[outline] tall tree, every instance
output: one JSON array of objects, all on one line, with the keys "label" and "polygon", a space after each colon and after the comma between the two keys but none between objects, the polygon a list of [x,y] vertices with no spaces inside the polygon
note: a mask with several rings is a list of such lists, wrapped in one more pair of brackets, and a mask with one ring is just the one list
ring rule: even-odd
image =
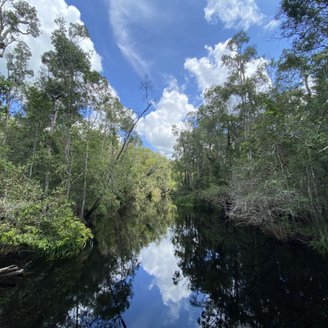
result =
[{"label": "tall tree", "polygon": [[[228,44],[229,55],[223,56],[223,65],[228,69],[229,73],[227,80],[223,86],[215,86],[208,90],[205,96],[206,102],[200,108],[191,127],[191,132],[186,131],[182,133],[178,142],[177,153],[180,158],[180,164],[183,157],[188,156],[183,162],[194,163],[195,173],[188,174],[187,182],[190,186],[192,177],[198,177],[198,187],[207,187],[218,182],[225,184],[231,180],[233,167],[236,162],[234,158],[243,151],[247,152],[247,156],[251,159],[252,155],[252,149],[251,144],[246,142],[250,134],[251,126],[263,107],[263,93],[268,91],[268,80],[265,70],[266,62],[258,58],[255,47],[247,45],[249,40],[245,32],[241,32],[232,37]],[[193,183],[193,188],[197,188],[197,184]],[[187,171],[194,170],[190,166]],[[255,70],[249,68],[255,66]]]},{"label": "tall tree", "polygon": [[[87,32],[83,25],[72,24],[67,28],[64,19],[57,19],[58,28],[53,32],[52,39],[52,43],[55,49],[44,54],[42,60],[48,71],[41,75],[41,83],[45,91],[51,99],[52,105],[51,120],[49,130],[48,155],[51,157],[51,141],[58,123],[61,124],[61,128],[65,133],[63,141],[64,145],[65,171],[63,173],[65,176],[67,195],[69,195],[71,186],[72,172],[71,129],[74,123],[78,121],[81,116],[79,110],[85,106],[85,91],[84,86],[91,71],[91,65],[88,56],[78,45],[78,40],[87,36]],[[45,190],[47,194],[49,188],[50,178],[50,172],[47,172],[45,179]]]}]

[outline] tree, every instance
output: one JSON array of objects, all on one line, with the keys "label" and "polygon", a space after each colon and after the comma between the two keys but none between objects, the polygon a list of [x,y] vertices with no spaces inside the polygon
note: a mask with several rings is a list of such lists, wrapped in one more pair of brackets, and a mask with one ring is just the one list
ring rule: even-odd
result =
[{"label": "tree", "polygon": [[283,0],[281,3],[281,9],[279,15],[283,20],[282,27],[282,32],[284,37],[291,38],[293,39],[293,48],[301,53],[316,53],[326,49],[328,45],[327,41],[328,37],[327,24],[328,26],[328,4],[327,0]]},{"label": "tree", "polygon": [[[193,185],[192,189],[203,189],[212,186],[224,186],[230,183],[240,156],[246,153],[250,161],[253,156],[252,144],[247,141],[251,132],[251,127],[262,109],[263,103],[263,96],[268,89],[268,79],[265,72],[266,62],[258,58],[255,47],[247,44],[249,40],[246,34],[242,32],[235,35],[228,43],[229,54],[223,57],[223,65],[228,68],[229,76],[223,86],[212,86],[205,95],[205,102],[201,107],[191,123],[191,131],[184,131],[178,140],[177,152],[179,163],[187,163],[185,169],[188,188]],[[250,65],[256,66],[256,71],[251,71]]]},{"label": "tree", "polygon": [[[328,247],[327,238],[327,166],[328,135],[327,126],[327,52],[319,37],[316,41],[319,50],[302,54],[298,48],[285,50],[277,66],[277,81],[269,81],[266,71],[266,61],[258,57],[254,47],[248,45],[248,37],[243,33],[238,33],[228,43],[230,54],[223,56],[223,63],[230,71],[224,86],[214,86],[205,94],[205,102],[200,108],[190,125],[190,129],[181,133],[178,139],[176,150],[177,161],[175,166],[180,174],[184,188],[183,192],[192,193],[214,205],[224,208],[229,218],[249,224],[263,225],[280,239],[287,239],[304,225],[312,229],[313,245],[326,252]],[[250,65],[258,64],[255,73],[251,74]]]},{"label": "tree", "polygon": [[[5,168],[10,167],[12,173],[5,177],[3,186],[4,190],[0,191],[0,220],[1,242],[11,247],[20,248],[23,244],[34,250],[40,250],[44,246],[43,252],[57,258],[74,253],[81,249],[91,235],[84,222],[95,228],[87,218],[100,206],[100,214],[107,214],[109,210],[117,209],[131,203],[158,203],[175,186],[171,179],[171,166],[168,160],[143,149],[139,138],[134,131],[136,124],[153,104],[147,92],[145,109],[133,120],[133,111],[124,107],[115,96],[106,78],[91,68],[90,55],[81,49],[79,42],[89,36],[85,26],[78,24],[67,25],[62,18],[56,20],[57,28],[53,31],[51,39],[53,48],[42,55],[42,69],[35,82],[31,80],[25,84],[26,78],[33,75],[27,64],[31,54],[27,44],[17,41],[17,45],[10,53],[6,53],[8,77],[0,76],[1,121],[0,134],[4,141],[0,146],[0,167],[3,161]],[[0,0],[2,13],[12,2]],[[23,201],[30,194],[31,201]],[[19,170],[19,180],[15,175]],[[20,32],[28,32],[20,28]],[[20,188],[26,189],[22,193]]]},{"label": "tree", "polygon": [[136,119],[132,119],[132,113],[126,110],[121,106],[121,114],[120,112],[121,120],[121,124],[122,130],[125,134],[122,142],[118,146],[118,148],[113,160],[107,171],[100,181],[101,189],[98,195],[90,209],[85,213],[85,220],[88,222],[93,214],[99,207],[105,195],[108,191],[108,184],[116,184],[115,179],[115,172],[121,163],[121,159],[123,156],[128,145],[134,140],[133,135],[135,128],[137,124],[144,115],[149,111],[153,104],[153,100],[150,98],[150,94],[151,88],[149,83],[146,79],[143,84],[145,94],[144,98],[146,103],[145,107],[137,117]]},{"label": "tree", "polygon": [[28,62],[32,55],[30,49],[26,43],[22,41],[18,41],[16,47],[11,52],[6,55],[7,62],[8,78],[11,82],[15,84],[16,87],[20,87],[23,83],[26,77],[32,77],[34,74],[33,70],[29,69]]},{"label": "tree", "polygon": [[17,41],[20,35],[30,35],[34,37],[38,37],[40,32],[39,27],[39,20],[37,16],[37,12],[34,7],[30,6],[28,2],[19,0],[20,1],[10,0],[1,0],[0,3],[0,57],[3,57],[5,51],[8,46],[14,42]]},{"label": "tree", "polygon": [[3,119],[4,123],[4,129],[3,144],[6,144],[7,140],[7,131],[10,115],[10,110],[13,102],[21,99],[24,93],[25,83],[26,77],[33,77],[33,71],[29,69],[28,62],[31,56],[30,50],[28,46],[25,42],[19,41],[14,49],[10,53],[6,55],[7,65],[7,77],[2,76],[1,81],[2,87],[0,92],[2,93],[2,106],[4,110],[4,115]]},{"label": "tree", "polygon": [[[64,145],[65,173],[64,171],[67,194],[69,196],[71,187],[72,177],[72,160],[71,137],[71,130],[74,123],[78,121],[81,116],[79,109],[85,107],[85,85],[91,72],[91,65],[88,57],[78,45],[77,40],[87,37],[87,32],[82,25],[71,24],[67,30],[64,19],[57,19],[58,28],[52,33],[52,40],[55,50],[47,52],[42,56],[42,62],[46,67],[48,72],[41,75],[41,86],[51,99],[52,104],[51,119],[49,130],[48,153],[49,159],[52,156],[51,141],[58,123],[64,132]],[[48,192],[50,181],[50,172],[47,172],[45,178],[45,191]]]},{"label": "tree", "polygon": [[[304,82],[307,92],[311,96],[316,84],[318,78],[322,78],[327,71],[327,62],[328,32],[326,27],[328,23],[328,2],[319,0],[308,0],[304,1],[298,0],[282,0],[281,7],[279,15],[282,20],[282,33],[283,37],[293,40],[292,45],[292,49],[284,50],[282,58],[280,62],[280,69],[289,70],[293,68],[299,71]],[[310,79],[312,85],[310,86]]]}]

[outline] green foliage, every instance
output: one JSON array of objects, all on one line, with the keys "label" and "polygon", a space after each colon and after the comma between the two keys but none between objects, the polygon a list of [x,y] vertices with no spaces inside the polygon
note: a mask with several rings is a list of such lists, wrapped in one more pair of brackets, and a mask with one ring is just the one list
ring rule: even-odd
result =
[{"label": "green foliage", "polygon": [[[139,204],[140,211],[133,205],[120,213],[111,213],[97,222],[95,233],[96,242],[92,247],[88,247],[76,257],[49,265],[48,261],[33,261],[29,266],[28,271],[33,273],[20,281],[19,285],[15,287],[1,290],[0,305],[0,327],[38,327],[40,315],[43,317],[42,324],[47,327],[75,327],[77,318],[81,327],[88,327],[97,324],[102,326],[113,327],[124,326],[124,313],[129,307],[134,294],[133,285],[134,277],[140,265],[139,251],[152,242],[158,241],[173,223],[175,211],[171,203],[167,201],[156,203],[145,200],[143,204]],[[77,299],[80,306],[88,310],[78,311],[78,315],[73,317],[66,314],[75,307]],[[14,312],[9,310],[15,308]]]},{"label": "green foliage", "polygon": [[327,26],[327,20],[328,8],[326,0],[309,0],[305,1],[301,0],[281,0],[281,7],[280,16],[283,20],[282,28],[284,37],[293,38],[293,48],[298,51],[303,52],[310,52],[320,49],[328,47],[327,40],[328,34],[326,26]]},{"label": "green foliage", "polygon": [[85,246],[88,239],[92,237],[91,232],[74,215],[70,204],[65,197],[63,191],[59,189],[54,191],[51,195],[45,196],[42,190],[37,182],[30,180],[25,177],[23,168],[15,168],[11,163],[7,162],[2,158],[0,165],[1,179],[2,183],[0,189],[0,244],[2,248],[6,250],[21,249],[31,250],[50,259],[66,257],[76,254]]},{"label": "green foliage", "polygon": [[40,35],[39,26],[39,21],[35,7],[32,7],[27,1],[19,0],[0,0],[0,23],[1,27],[0,32],[0,46],[1,51],[0,53],[0,57],[3,57],[3,54],[7,47],[9,45],[19,39],[20,35],[24,34],[27,35],[31,35],[32,37],[36,37]]},{"label": "green foliage", "polygon": [[136,201],[141,200],[146,197],[156,202],[160,201],[161,197],[170,193],[175,187],[175,183],[172,178],[171,173],[171,165],[170,161],[158,153],[153,153],[151,150],[140,147],[135,148],[130,148],[126,155],[126,160],[130,162],[131,167],[124,178],[131,179],[131,186],[130,193],[133,194]]},{"label": "green foliage", "polygon": [[[246,66],[258,59],[254,48],[247,45],[248,39],[244,33],[240,33],[231,39],[229,46],[234,53],[229,56],[225,56],[223,61],[229,70],[227,81],[223,86],[212,87],[205,95],[205,102],[190,121],[190,130],[182,132],[179,136],[175,154],[176,160],[174,164],[181,194],[190,193],[206,200],[213,205],[226,209],[226,214],[235,221],[263,226],[277,237],[284,240],[293,236],[305,226],[311,226],[312,245],[321,250],[326,247],[327,230],[320,228],[327,225],[328,201],[328,162],[327,151],[328,147],[327,86],[327,51],[322,49],[312,54],[300,55],[295,49],[285,50],[277,68],[277,79],[272,87],[263,88],[268,79],[264,66],[260,63],[256,72],[250,76]],[[317,42],[324,47],[319,38]]]},{"label": "green foliage", "polygon": [[174,201],[177,206],[185,208],[193,208],[199,202],[199,198],[198,194],[194,193],[189,193],[185,194],[177,193],[179,194],[174,197]]},{"label": "green foliage", "polygon": [[[84,26],[79,24],[66,24],[63,18],[56,19],[57,28],[52,34],[53,49],[46,52],[42,57],[44,68],[40,73],[36,83],[26,83],[25,79],[33,73],[27,65],[31,54],[27,45],[21,42],[6,56],[8,72],[8,77],[0,77],[0,150],[2,154],[0,172],[1,190],[0,217],[1,233],[0,240],[3,250],[8,249],[24,248],[38,252],[49,257],[64,257],[77,253],[92,235],[83,223],[93,226],[88,213],[96,205],[98,215],[107,216],[108,212],[136,204],[137,207],[146,202],[157,203],[168,196],[175,186],[171,174],[171,163],[162,156],[141,147],[138,137],[131,129],[135,124],[131,110],[127,110],[114,96],[107,79],[91,69],[90,56],[80,48],[80,40],[89,36]],[[120,141],[120,136],[127,136],[124,148]],[[16,1],[16,4],[25,5],[23,1]]]}]

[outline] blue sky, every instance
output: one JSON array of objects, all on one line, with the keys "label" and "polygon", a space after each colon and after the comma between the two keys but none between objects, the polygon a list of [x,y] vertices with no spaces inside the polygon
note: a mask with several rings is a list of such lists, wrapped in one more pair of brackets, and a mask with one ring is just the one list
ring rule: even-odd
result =
[{"label": "blue sky", "polygon": [[[279,6],[279,0],[114,0],[42,0],[27,0],[38,9],[42,25],[43,34],[39,40],[29,40],[33,50],[32,66],[36,70],[41,53],[50,47],[51,21],[58,16],[63,16],[69,22],[83,22],[88,28],[91,40],[87,40],[83,46],[85,50],[94,50],[92,61],[94,69],[101,70],[117,93],[124,106],[132,108],[137,112],[144,108],[140,86],[142,80],[147,74],[153,85],[156,102],[152,112],[139,123],[137,130],[146,144],[170,156],[175,139],[172,133],[172,125],[183,128],[183,120],[188,112],[195,111],[201,102],[204,90],[214,84],[224,83],[226,73],[220,63],[221,56],[225,51],[225,43],[229,38],[242,29],[247,31],[252,43],[256,44],[259,54],[267,59],[279,57],[282,48],[286,47],[286,41],[279,40],[279,22],[274,18]],[[3,65],[0,60],[0,70]]]},{"label": "blue sky", "polygon": [[[245,0],[234,1],[228,0],[205,1],[189,0],[141,0],[137,1],[129,0],[67,0],[68,4],[76,7],[80,10],[82,20],[88,28],[96,49],[103,59],[104,73],[118,92],[123,104],[133,107],[141,100],[139,86],[143,76],[148,75],[156,90],[157,97],[161,96],[162,91],[173,78],[187,89],[189,97],[193,98],[196,86],[190,75],[184,68],[185,58],[192,57],[200,58],[207,55],[206,45],[214,47],[218,42],[223,42],[241,29],[246,28],[252,42],[256,43],[260,54],[265,55],[269,58],[279,56],[281,47],[279,42],[274,42],[274,35],[278,29],[270,30],[264,28],[273,19],[279,4],[279,0],[259,0],[255,1]],[[213,14],[210,21],[205,16],[205,10],[210,5],[220,2],[230,4],[232,8],[240,6],[240,12],[231,23],[221,21],[219,14]],[[241,11],[253,6],[257,7],[252,18],[252,13]],[[224,4],[218,10],[230,9],[229,5]],[[262,16],[260,21],[256,21],[255,17]],[[249,14],[248,20],[242,17]]]}]

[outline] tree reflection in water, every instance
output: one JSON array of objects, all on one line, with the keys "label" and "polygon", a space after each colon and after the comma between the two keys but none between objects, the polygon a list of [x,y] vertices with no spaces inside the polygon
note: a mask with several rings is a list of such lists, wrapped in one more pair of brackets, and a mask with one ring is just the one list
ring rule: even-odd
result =
[{"label": "tree reflection in water", "polygon": [[[198,213],[178,213],[173,241],[180,268],[173,277],[176,284],[189,282],[192,290],[190,301],[193,305],[201,308],[202,312],[198,320],[201,327],[287,327],[328,328],[328,260],[315,253],[308,248],[279,243],[265,236],[255,229],[231,226],[220,219],[218,214],[202,212]],[[60,263],[36,262],[29,268],[30,274],[20,282],[16,288],[0,290],[0,327],[9,328],[70,327],[92,328],[113,327],[126,327],[127,310],[133,300],[133,282],[139,267],[139,253],[142,248],[161,237],[173,223],[173,212],[170,203],[154,204],[148,203],[136,210],[132,208],[125,212],[107,219],[99,220],[96,226],[96,243],[78,257]],[[148,304],[141,303],[137,308],[147,312]],[[157,312],[150,315],[159,315],[166,312]]]},{"label": "tree reflection in water", "polygon": [[[234,227],[218,219],[218,213],[201,213],[180,213],[175,235],[174,242],[182,271],[190,280],[192,290],[197,294],[207,296],[195,297],[190,301],[195,305],[203,308],[201,316],[198,320],[201,327],[306,327],[328,327],[328,260],[315,253],[308,248],[279,243],[265,236],[256,229],[241,227]],[[175,283],[179,283],[179,273],[174,277]]]},{"label": "tree reflection in water", "polygon": [[94,246],[84,251],[79,257],[58,263],[38,262],[29,268],[30,274],[14,289],[0,291],[0,327],[11,328],[62,327],[100,328],[107,327],[127,327],[122,314],[129,308],[133,296],[132,283],[139,265],[138,256],[141,248],[160,237],[172,223],[173,217],[172,204],[165,202],[156,204],[149,202],[139,205],[138,211],[132,208],[127,212],[101,220],[96,225],[96,241]]}]

